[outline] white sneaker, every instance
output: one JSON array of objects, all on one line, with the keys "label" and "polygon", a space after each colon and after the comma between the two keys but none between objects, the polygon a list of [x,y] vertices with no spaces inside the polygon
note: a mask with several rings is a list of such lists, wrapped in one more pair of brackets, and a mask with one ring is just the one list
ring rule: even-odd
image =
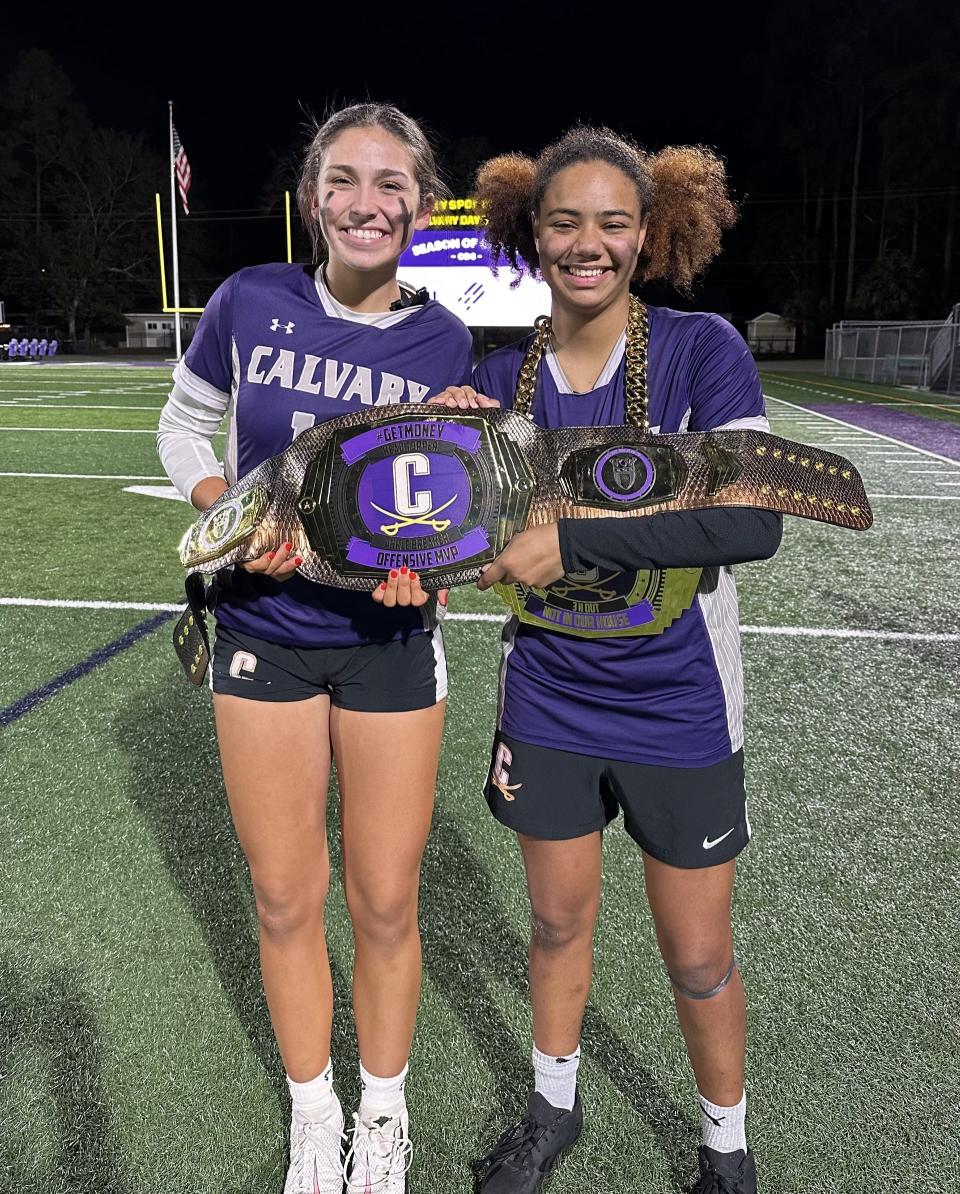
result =
[{"label": "white sneaker", "polygon": [[290,1138],[290,1161],[283,1194],[343,1194],[343,1147],[345,1143],[343,1111],[337,1099],[334,1117],[328,1123],[313,1123],[302,1119],[295,1113],[291,1123]]},{"label": "white sneaker", "polygon": [[409,1135],[408,1111],[404,1110],[397,1116],[379,1116],[372,1120],[368,1120],[355,1113],[352,1139],[344,1167],[347,1178],[347,1194],[404,1194],[407,1188],[406,1175],[411,1163],[413,1148]]}]

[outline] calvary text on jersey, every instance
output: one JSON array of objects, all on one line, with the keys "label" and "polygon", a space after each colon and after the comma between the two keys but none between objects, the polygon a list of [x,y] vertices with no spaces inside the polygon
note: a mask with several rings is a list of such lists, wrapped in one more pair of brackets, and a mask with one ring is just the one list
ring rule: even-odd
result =
[{"label": "calvary text on jersey", "polygon": [[276,384],[285,389],[347,401],[358,398],[363,405],[379,405],[398,404],[405,400],[411,403],[421,403],[430,391],[430,385],[383,370],[377,370],[308,353],[303,354],[273,346],[257,345],[252,349],[245,376],[248,383],[268,386]]}]

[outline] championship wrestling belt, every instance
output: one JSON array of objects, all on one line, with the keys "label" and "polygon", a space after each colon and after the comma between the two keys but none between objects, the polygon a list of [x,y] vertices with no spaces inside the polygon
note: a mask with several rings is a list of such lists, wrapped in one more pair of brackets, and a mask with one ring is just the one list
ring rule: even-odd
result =
[{"label": "championship wrestling belt", "polygon": [[[298,571],[310,581],[368,593],[387,571],[404,565],[417,572],[425,590],[470,584],[520,530],[565,518],[630,517],[719,506],[755,506],[860,530],[871,526],[872,516],[860,476],[845,458],[751,430],[651,436],[640,427],[618,426],[541,429],[523,414],[493,409],[464,412],[438,407],[389,406],[333,419],[302,432],[283,453],[268,459],[227,490],[190,528],[180,544],[180,559],[187,571],[188,609],[175,628],[173,640],[191,680],[201,684],[210,653],[204,623],[204,576],[257,557],[287,541],[304,560]],[[686,597],[645,590],[630,593],[629,608],[670,606]],[[699,569],[692,569],[688,571],[695,591]]]}]

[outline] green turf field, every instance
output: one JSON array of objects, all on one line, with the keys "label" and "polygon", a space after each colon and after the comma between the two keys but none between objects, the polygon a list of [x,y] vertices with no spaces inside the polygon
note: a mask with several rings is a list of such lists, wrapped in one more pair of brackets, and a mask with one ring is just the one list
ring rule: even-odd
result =
[{"label": "green turf field", "polygon": [[[44,365],[0,365],[0,592],[3,795],[0,825],[0,1190],[14,1194],[280,1194],[285,1163],[287,1097],[259,985],[255,918],[244,862],[233,839],[218,769],[209,695],[185,684],[169,644],[169,624],[148,628],[183,591],[174,545],[191,518],[186,504],[166,499],[152,434],[169,382],[168,368]],[[765,1194],[960,1191],[960,951],[957,926],[960,906],[960,701],[956,684],[960,467],[957,456],[910,435],[910,418],[954,432],[957,400],[772,370],[764,378],[773,430],[850,456],[874,495],[876,527],[863,536],[793,519],[775,560],[738,569],[748,703],[748,776],[754,843],[741,862],[737,896],[738,946],[750,1009],[748,1126]],[[529,1081],[529,1024],[525,972],[527,910],[520,861],[512,837],[492,822],[480,793],[494,716],[499,606],[469,589],[454,592],[446,634],[452,694],[434,830],[425,860],[422,905],[426,983],[409,1087],[416,1142],[411,1191],[444,1194],[471,1190],[469,1162],[521,1108]],[[692,1174],[698,1129],[694,1093],[643,894],[639,855],[619,827],[605,841],[605,890],[581,1075],[587,1123],[583,1141],[555,1176],[550,1194],[660,1194],[682,1190]],[[349,1112],[357,1097],[356,1046],[349,1015],[351,942],[342,891],[334,884],[328,918],[337,1000],[334,1051],[341,1097]],[[898,410],[909,420],[900,436],[859,427],[851,411]]]}]

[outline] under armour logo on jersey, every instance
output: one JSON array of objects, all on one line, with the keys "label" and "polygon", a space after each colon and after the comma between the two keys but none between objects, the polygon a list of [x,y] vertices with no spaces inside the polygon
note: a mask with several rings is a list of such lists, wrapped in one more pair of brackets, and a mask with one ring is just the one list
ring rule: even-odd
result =
[{"label": "under armour logo on jersey", "polygon": [[270,330],[276,332],[282,329],[289,335],[293,333],[296,324],[292,321],[285,323],[281,323],[280,319],[277,317],[272,320],[270,327]]}]

